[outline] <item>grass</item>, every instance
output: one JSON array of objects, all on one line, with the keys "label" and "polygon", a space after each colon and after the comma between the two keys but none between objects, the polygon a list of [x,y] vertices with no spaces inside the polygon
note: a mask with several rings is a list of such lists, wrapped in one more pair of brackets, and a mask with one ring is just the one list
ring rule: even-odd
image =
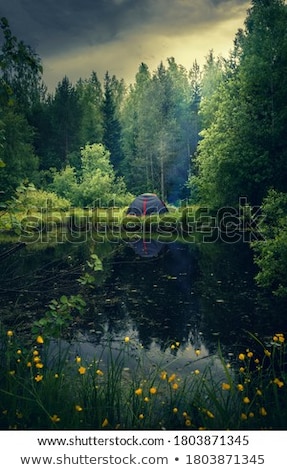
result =
[{"label": "grass", "polygon": [[[219,349],[216,361],[220,360],[222,367],[221,378],[214,374],[212,362],[201,372],[195,368],[188,376],[166,371],[166,362],[159,363],[155,366],[148,361],[146,352],[138,342],[128,337],[124,338],[116,356],[108,343],[101,355],[88,362],[78,356],[71,358],[64,351],[52,359],[48,340],[40,335],[24,347],[15,333],[11,331],[1,331],[0,402],[0,429],[76,429],[80,430],[95,429],[192,429],[196,430],[229,429],[287,429],[286,388],[286,343],[283,333],[277,333],[266,343],[254,337],[254,350],[246,349],[238,354],[233,363],[226,362]],[[127,360],[131,356],[136,359],[134,369],[127,368]],[[176,356],[171,355],[169,371],[176,361]],[[179,343],[170,346],[180,348]],[[201,355],[197,349],[196,355]]]}]

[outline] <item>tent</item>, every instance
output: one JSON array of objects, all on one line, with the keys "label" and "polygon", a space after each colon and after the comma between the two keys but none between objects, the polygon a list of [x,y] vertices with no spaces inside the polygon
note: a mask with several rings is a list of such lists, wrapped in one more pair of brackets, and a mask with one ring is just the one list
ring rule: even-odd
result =
[{"label": "tent", "polygon": [[130,247],[131,246],[137,255],[141,257],[148,258],[157,257],[165,245],[166,244],[153,239],[147,240],[143,239],[139,239],[138,241],[128,243]]},{"label": "tent", "polygon": [[127,211],[127,215],[134,215],[138,216],[154,214],[162,214],[168,212],[167,208],[163,201],[155,194],[151,193],[145,193],[136,197],[129,207]]}]

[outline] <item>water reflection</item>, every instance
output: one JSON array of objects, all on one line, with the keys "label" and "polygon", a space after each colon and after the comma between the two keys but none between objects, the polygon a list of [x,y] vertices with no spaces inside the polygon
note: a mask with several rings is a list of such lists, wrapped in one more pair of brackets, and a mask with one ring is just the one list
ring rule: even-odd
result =
[{"label": "water reflection", "polygon": [[[92,241],[78,244],[64,243],[47,246],[43,244],[27,246],[1,257],[1,321],[10,328],[16,327],[24,333],[29,333],[32,321],[42,317],[50,301],[63,295],[80,294],[85,298],[87,305],[83,316],[75,316],[73,324],[64,332],[66,340],[76,338],[75,347],[85,344],[93,349],[99,347],[108,340],[119,342],[127,335],[136,338],[155,358],[158,353],[180,356],[185,362],[194,357],[194,349],[201,349],[203,358],[217,351],[219,341],[224,354],[229,355],[242,347],[246,347],[246,330],[263,336],[282,330],[284,318],[282,314],[284,307],[267,292],[257,289],[254,280],[255,269],[250,248],[247,244],[201,244],[177,242],[162,244],[152,243],[148,246],[142,242],[99,243]],[[91,285],[84,286],[78,282],[85,269],[91,254],[97,254],[103,265],[103,271],[94,273],[95,282]],[[11,247],[2,245],[1,252],[7,254]],[[180,343],[180,348],[171,349],[174,343]]]}]

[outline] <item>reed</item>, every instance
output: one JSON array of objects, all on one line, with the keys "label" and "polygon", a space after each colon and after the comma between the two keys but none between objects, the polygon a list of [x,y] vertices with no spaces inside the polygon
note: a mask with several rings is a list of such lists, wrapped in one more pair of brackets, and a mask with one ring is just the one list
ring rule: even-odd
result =
[{"label": "reed", "polygon": [[[109,341],[99,356],[88,362],[79,356],[71,357],[67,351],[59,351],[57,356],[51,357],[51,350],[45,336],[38,336],[24,346],[14,332],[1,330],[0,400],[0,429],[76,429],[80,430],[91,429],[187,429],[200,430],[287,429],[286,390],[286,343],[283,333],[277,333],[268,341],[263,342],[253,335],[255,350],[247,348],[238,354],[232,363],[227,362],[219,350],[213,361],[220,361],[222,374],[214,374],[212,359],[203,371],[195,369],[185,377],[171,371],[176,365],[176,356],[171,355],[169,366],[163,360],[152,364],[143,347],[135,340],[125,337],[116,353]],[[136,365],[132,368],[126,366],[132,356]]]}]

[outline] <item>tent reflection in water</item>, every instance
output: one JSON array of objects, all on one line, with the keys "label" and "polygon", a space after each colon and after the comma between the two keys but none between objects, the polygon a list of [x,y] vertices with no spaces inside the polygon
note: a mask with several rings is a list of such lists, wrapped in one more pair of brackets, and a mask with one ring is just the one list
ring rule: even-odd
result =
[{"label": "tent reflection in water", "polygon": [[154,193],[143,193],[135,198],[129,207],[127,211],[127,215],[143,216],[153,214],[163,214],[169,211],[163,201]]},{"label": "tent reflection in water", "polygon": [[129,244],[133,249],[137,255],[141,257],[148,258],[156,257],[159,255],[163,248],[166,244],[153,239],[146,240],[142,238],[134,242],[130,242]]}]

